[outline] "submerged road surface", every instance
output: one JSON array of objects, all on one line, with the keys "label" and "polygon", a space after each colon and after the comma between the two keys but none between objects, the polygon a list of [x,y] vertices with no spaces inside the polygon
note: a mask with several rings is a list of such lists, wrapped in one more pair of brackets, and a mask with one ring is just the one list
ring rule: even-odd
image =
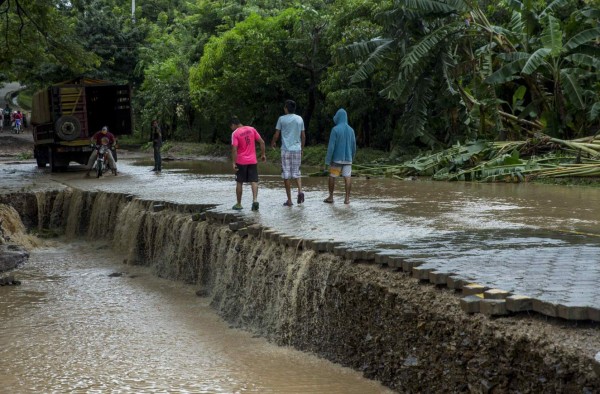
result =
[{"label": "submerged road surface", "polygon": [[[418,258],[429,267],[489,286],[567,306],[600,307],[600,208],[600,189],[527,184],[484,184],[456,182],[404,181],[389,179],[354,179],[351,205],[342,204],[343,187],[339,179],[335,204],[325,204],[321,201],[326,197],[326,178],[304,178],[306,203],[290,207],[281,206],[286,197],[276,167],[260,165],[261,180],[259,194],[260,208],[258,212],[250,212],[251,195],[249,186],[245,187],[241,215],[282,232],[307,238],[339,241],[356,248],[366,248],[395,255]],[[182,203],[217,204],[217,210],[235,213],[230,208],[235,202],[235,184],[229,163],[224,161],[169,162],[161,175],[151,172],[151,162],[123,161],[119,163],[121,174],[100,179],[85,178],[81,169],[57,174],[35,168],[31,163],[0,165],[1,181],[5,190],[40,190],[67,186],[90,190],[102,190],[133,194],[142,198]]]}]

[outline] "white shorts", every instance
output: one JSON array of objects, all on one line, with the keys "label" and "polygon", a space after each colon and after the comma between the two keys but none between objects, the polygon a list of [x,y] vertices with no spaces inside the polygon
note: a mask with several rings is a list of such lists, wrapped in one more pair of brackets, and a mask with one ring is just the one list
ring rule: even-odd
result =
[{"label": "white shorts", "polygon": [[340,175],[344,177],[350,177],[352,172],[352,166],[351,164],[347,164],[331,163],[329,170],[329,176],[332,177],[339,177]]}]

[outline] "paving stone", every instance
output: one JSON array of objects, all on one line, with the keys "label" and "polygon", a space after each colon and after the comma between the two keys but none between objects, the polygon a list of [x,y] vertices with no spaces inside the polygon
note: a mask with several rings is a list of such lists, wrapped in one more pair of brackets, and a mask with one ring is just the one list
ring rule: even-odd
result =
[{"label": "paving stone", "polygon": [[375,260],[375,252],[366,250],[362,252],[361,258],[362,260],[369,261],[371,262]]},{"label": "paving stone", "polygon": [[387,260],[387,264],[389,267],[396,268],[400,268],[401,270],[402,266],[403,258],[399,256],[389,256]]},{"label": "paving stone", "polygon": [[588,319],[593,321],[600,322],[600,308],[592,307],[587,307],[587,311]]},{"label": "paving stone", "polygon": [[469,281],[463,278],[456,276],[450,275],[447,277],[447,281],[446,284],[449,289],[460,290],[462,290],[463,286],[468,283],[469,283]]},{"label": "paving stone", "polygon": [[478,294],[482,294],[489,288],[482,285],[474,283],[468,283],[463,286],[462,290],[462,294],[466,296],[471,295]]},{"label": "paving stone", "polygon": [[563,305],[559,304],[557,308],[558,310],[558,317],[569,320],[588,320],[588,311],[587,307],[577,306],[573,306]]},{"label": "paving stone", "polygon": [[412,269],[412,277],[421,280],[429,280],[429,274],[433,269],[430,268],[414,267]]},{"label": "paving stone", "polygon": [[436,285],[446,285],[449,274],[437,271],[431,271],[428,276],[428,280],[432,283]]},{"label": "paving stone", "polygon": [[423,263],[421,260],[409,259],[405,259],[402,263],[402,270],[406,272],[411,273],[413,268],[417,267]]},{"label": "paving stone", "polygon": [[507,309],[512,312],[518,312],[529,311],[533,309],[532,301],[533,301],[531,297],[520,295],[511,295],[506,298]]},{"label": "paving stone", "polygon": [[479,313],[480,309],[480,305],[482,300],[483,299],[475,295],[471,295],[461,298],[460,303],[461,308],[464,312],[469,313]]},{"label": "paving stone", "polygon": [[537,299],[533,299],[532,304],[532,308],[534,311],[547,316],[556,317],[558,316],[557,304],[546,301],[539,300]]},{"label": "paving stone", "polygon": [[506,299],[510,294],[510,292],[504,290],[498,289],[489,289],[484,292],[484,298],[487,299],[492,299],[499,300]]},{"label": "paving stone", "polygon": [[237,231],[240,227],[240,224],[237,222],[231,222],[233,223],[229,223],[228,228],[233,231]]},{"label": "paving stone", "polygon": [[506,305],[506,301],[503,299],[483,299],[480,304],[480,313],[490,316],[498,316],[507,315],[508,313]]}]

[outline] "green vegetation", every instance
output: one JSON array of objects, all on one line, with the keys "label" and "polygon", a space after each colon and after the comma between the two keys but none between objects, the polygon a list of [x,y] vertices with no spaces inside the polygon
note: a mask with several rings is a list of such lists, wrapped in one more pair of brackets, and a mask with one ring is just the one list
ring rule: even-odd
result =
[{"label": "green vegetation", "polygon": [[25,109],[26,110],[31,110],[32,106],[32,99],[33,93],[34,93],[32,89],[24,89],[19,92],[18,96],[18,100],[19,106]]},{"label": "green vegetation", "polygon": [[[133,84],[136,134],[129,144],[147,145],[150,121],[158,118],[168,141],[205,143],[208,151],[229,141],[228,119],[234,113],[246,124],[255,126],[269,142],[285,99],[295,99],[308,131],[305,161],[319,163],[331,128],[333,113],[342,106],[348,111],[350,124],[355,128],[361,157],[372,149],[380,151],[396,165],[420,154],[436,152],[442,157],[457,146],[497,146],[495,142],[535,140],[540,133],[553,140],[572,141],[597,135],[600,128],[600,2],[596,0],[478,0],[326,0],[245,0],[146,0],[137,3],[133,19],[130,0],[10,0],[0,12],[1,68],[0,81],[17,80],[35,89],[80,75]],[[176,143],[166,150],[196,150]],[[455,174],[451,164],[446,173]],[[371,157],[358,159],[365,164]]]}]

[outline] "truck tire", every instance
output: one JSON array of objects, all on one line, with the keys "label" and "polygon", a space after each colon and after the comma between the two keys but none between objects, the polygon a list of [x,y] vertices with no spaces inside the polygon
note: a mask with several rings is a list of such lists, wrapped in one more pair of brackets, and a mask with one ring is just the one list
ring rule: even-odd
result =
[{"label": "truck tire", "polygon": [[37,166],[39,168],[45,168],[48,163],[48,160],[47,151],[42,152],[42,150],[37,148],[34,148],[34,156],[36,160]]},{"label": "truck tire", "polygon": [[70,141],[77,139],[80,135],[81,131],[81,125],[80,121],[76,117],[68,115],[61,116],[56,122],[55,126],[56,133],[61,140]]}]

